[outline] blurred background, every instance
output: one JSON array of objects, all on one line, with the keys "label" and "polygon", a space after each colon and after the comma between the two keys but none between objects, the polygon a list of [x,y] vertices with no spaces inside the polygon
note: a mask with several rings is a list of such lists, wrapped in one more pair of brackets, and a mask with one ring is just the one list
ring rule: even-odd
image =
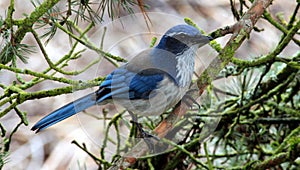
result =
[{"label": "blurred background", "polygon": [[[86,147],[93,153],[98,154],[104,134],[105,123],[98,119],[103,112],[108,112],[108,117],[112,117],[116,113],[124,110],[111,104],[100,106],[96,106],[66,120],[48,129],[37,134],[30,130],[33,124],[45,115],[71,101],[93,91],[98,88],[88,88],[74,93],[28,101],[20,105],[20,109],[27,112],[29,124],[28,126],[21,125],[20,129],[14,134],[9,155],[6,161],[5,169],[97,169],[98,167],[88,155],[70,142],[75,140],[79,143],[85,143]],[[154,1],[146,0],[148,14],[151,21],[148,28],[144,18],[138,7],[133,7],[135,14],[120,13],[120,17],[112,21],[106,12],[103,22],[98,22],[87,35],[96,45],[100,46],[105,26],[107,30],[104,37],[103,50],[115,55],[129,59],[139,52],[149,47],[153,37],[159,38],[169,28],[175,25],[184,23],[183,18],[188,17],[207,33],[223,27],[233,25],[236,21],[232,14],[229,0],[220,0],[216,1],[208,0],[190,0],[186,1],[178,0],[158,0]],[[281,33],[266,21],[261,18],[257,24],[257,28],[263,28],[263,31],[257,32],[253,31],[249,39],[243,43],[234,56],[244,59],[252,59],[266,54],[274,48],[280,38]],[[59,30],[45,47],[49,57],[55,62],[68,53],[71,48],[69,36]],[[63,76],[75,80],[90,80],[110,73],[116,67],[106,60],[102,60],[78,76],[68,76],[57,74],[56,76]],[[296,0],[275,0],[268,10],[274,16],[279,13],[282,18],[288,19],[296,4]],[[36,47],[35,53],[31,53],[26,64],[18,61],[18,67],[39,71],[45,70],[48,66],[39,49]],[[199,51],[196,60],[196,67],[195,72],[199,75],[217,54],[207,45]],[[80,70],[99,57],[97,53],[87,49],[81,53],[84,57],[71,63],[65,70]],[[34,10],[34,6],[29,2],[20,0],[15,0],[15,9],[14,18],[22,18],[25,14],[29,14]],[[12,111],[0,119],[1,123],[6,129],[8,135],[19,122],[19,117]],[[28,91],[36,91],[65,86],[63,84],[45,81],[29,89]],[[0,71],[0,82],[7,86],[17,79],[14,74],[8,71]],[[296,45],[290,44],[280,55],[288,57],[300,50]],[[0,17],[5,18],[10,1],[0,1]],[[22,43],[38,46],[32,35],[27,35]],[[215,40],[224,47],[230,35]],[[62,1],[56,8],[66,9],[66,2]],[[82,28],[86,27],[89,23],[78,21]],[[39,28],[38,32],[41,36],[47,30]],[[128,129],[124,128],[124,136],[128,133]],[[24,76],[25,81],[32,78]],[[77,49],[84,49],[80,44]],[[115,148],[111,148],[112,155]],[[2,88],[0,94],[4,94]],[[240,5],[237,0],[236,6]],[[95,6],[99,3],[95,1]]]}]

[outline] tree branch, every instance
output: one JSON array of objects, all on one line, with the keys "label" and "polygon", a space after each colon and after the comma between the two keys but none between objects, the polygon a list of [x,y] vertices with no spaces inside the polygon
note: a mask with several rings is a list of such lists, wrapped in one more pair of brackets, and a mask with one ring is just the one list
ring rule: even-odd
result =
[{"label": "tree branch", "polygon": [[[238,22],[232,26],[233,32],[232,36],[224,48],[223,48],[218,56],[209,66],[200,77],[197,81],[197,85],[200,90],[196,96],[200,96],[208,84],[217,77],[219,73],[231,60],[235,52],[249,35],[254,26],[263,13],[265,9],[269,6],[272,0],[256,0],[252,6]],[[184,102],[180,102],[168,116],[156,127],[154,131],[158,138],[162,138],[172,129],[177,120],[183,116],[189,108],[189,104]],[[148,151],[148,147],[143,140],[136,145],[123,157],[113,165],[110,169],[125,169],[132,165],[136,162],[138,158],[144,155]]]},{"label": "tree branch", "polygon": [[[13,38],[14,38],[14,42],[15,44],[19,44],[23,39],[26,34],[27,33],[31,31],[32,27],[38,20],[42,16],[50,9],[60,1],[61,0],[46,0],[32,12],[29,16],[24,19],[18,21],[18,25],[19,27],[16,31]],[[0,56],[7,56],[5,57],[1,57],[0,59],[0,63],[5,65],[5,64],[9,63],[12,59],[14,54],[12,51],[6,49],[10,48],[9,47],[7,44],[2,50],[0,54]],[[8,17],[6,21],[6,23],[13,23],[9,20],[12,20],[12,18]],[[12,10],[14,10],[15,9],[10,9],[10,11],[8,13],[12,15]],[[5,54],[4,53],[6,52],[9,51],[9,53]]]}]

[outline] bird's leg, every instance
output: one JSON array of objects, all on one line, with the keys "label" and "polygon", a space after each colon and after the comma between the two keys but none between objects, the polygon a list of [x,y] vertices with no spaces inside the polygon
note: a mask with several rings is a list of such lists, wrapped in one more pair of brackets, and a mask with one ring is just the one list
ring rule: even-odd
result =
[{"label": "bird's leg", "polygon": [[200,104],[191,96],[188,94],[187,94],[183,96],[182,101],[186,103],[191,109],[192,107],[193,106],[191,105],[196,104],[199,109],[201,108]]},{"label": "bird's leg", "polygon": [[133,112],[129,111],[128,111],[130,115],[132,118],[131,123],[132,123],[137,126],[136,127],[139,133],[138,132],[138,137],[144,138],[143,139],[147,145],[150,151],[153,152],[154,150],[154,145],[152,141],[151,142],[151,138],[154,138],[155,140],[159,140],[159,138],[145,131],[144,130],[141,124],[139,122],[138,124],[138,119],[136,115]]}]

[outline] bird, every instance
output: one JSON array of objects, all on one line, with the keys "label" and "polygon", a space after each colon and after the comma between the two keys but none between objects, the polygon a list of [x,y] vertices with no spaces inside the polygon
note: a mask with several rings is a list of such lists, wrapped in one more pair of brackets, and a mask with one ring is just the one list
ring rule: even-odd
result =
[{"label": "bird", "polygon": [[158,44],[151,48],[144,50],[139,53],[128,62],[111,72],[100,84],[97,90],[63,106],[49,114],[37,122],[31,129],[37,133],[38,132],[45,129],[94,105],[113,103],[117,103],[121,105],[127,110],[135,115],[150,116],[160,115],[177,104],[181,100],[188,90],[192,80],[194,69],[195,58],[197,50],[202,46],[209,43],[214,38],[202,34],[198,29],[193,26],[185,24],[181,24],[172,27],[163,34]]}]

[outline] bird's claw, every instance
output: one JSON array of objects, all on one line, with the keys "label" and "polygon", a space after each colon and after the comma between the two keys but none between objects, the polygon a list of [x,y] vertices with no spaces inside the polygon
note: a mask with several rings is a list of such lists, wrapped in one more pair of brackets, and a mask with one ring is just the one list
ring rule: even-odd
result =
[{"label": "bird's claw", "polygon": [[151,139],[155,139],[157,141],[161,140],[156,136],[149,133],[144,130],[141,124],[135,121],[131,120],[130,122],[136,125],[137,128],[139,133],[138,137],[142,138],[147,145],[150,151],[150,152],[154,152],[154,144]]},{"label": "bird's claw", "polygon": [[197,105],[198,109],[202,108],[201,107],[201,105],[191,96],[187,94],[183,96],[182,101],[185,103],[191,108],[193,107],[193,104]]}]

